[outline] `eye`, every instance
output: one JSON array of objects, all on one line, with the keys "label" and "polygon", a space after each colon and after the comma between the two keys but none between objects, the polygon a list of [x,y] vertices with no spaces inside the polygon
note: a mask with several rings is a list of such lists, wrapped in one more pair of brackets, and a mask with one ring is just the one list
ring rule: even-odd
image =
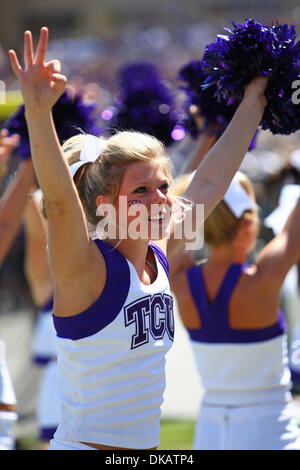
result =
[{"label": "eye", "polygon": [[147,188],[144,186],[142,186],[138,188],[133,191],[135,193],[143,193],[147,191]]},{"label": "eye", "polygon": [[164,183],[160,186],[160,190],[165,191],[167,191],[169,188],[169,184],[166,182]]}]

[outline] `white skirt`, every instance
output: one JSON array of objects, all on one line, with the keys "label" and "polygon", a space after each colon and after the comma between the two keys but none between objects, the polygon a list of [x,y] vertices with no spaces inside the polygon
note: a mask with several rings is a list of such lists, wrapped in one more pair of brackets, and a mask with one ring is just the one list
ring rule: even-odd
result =
[{"label": "white skirt", "polygon": [[292,403],[280,403],[276,402],[242,407],[228,407],[209,405],[201,405],[195,431],[193,448],[199,450],[300,450],[300,430],[293,409]]}]

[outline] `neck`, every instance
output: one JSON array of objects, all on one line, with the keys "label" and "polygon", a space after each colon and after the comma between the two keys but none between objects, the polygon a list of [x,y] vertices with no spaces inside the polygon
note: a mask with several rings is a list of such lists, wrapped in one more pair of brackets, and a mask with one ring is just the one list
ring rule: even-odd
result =
[{"label": "neck", "polygon": [[231,243],[225,243],[215,247],[211,247],[211,250],[209,258],[209,263],[220,266],[228,266],[234,263],[245,264],[247,259],[247,249],[243,247],[235,245]]},{"label": "neck", "polygon": [[128,239],[116,240],[112,240],[108,239],[104,240],[119,250],[134,266],[139,276],[142,276],[148,251],[148,246],[149,242],[144,240],[133,240],[129,238]]}]

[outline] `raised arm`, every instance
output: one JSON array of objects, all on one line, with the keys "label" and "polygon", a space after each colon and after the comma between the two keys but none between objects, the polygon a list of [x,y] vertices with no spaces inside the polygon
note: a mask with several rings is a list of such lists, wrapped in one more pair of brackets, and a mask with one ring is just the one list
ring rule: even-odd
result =
[{"label": "raised arm", "polygon": [[[29,160],[28,162],[22,162],[15,177],[6,189],[0,201],[0,265],[1,265],[11,246],[20,227],[22,218],[23,211],[28,193],[34,181],[34,172],[32,164]],[[0,165],[2,168],[2,176],[6,175],[8,160],[11,152],[18,144],[19,138],[15,135],[7,138],[7,132],[3,130],[0,136]]]},{"label": "raised arm", "polygon": [[6,129],[2,129],[0,133],[0,185],[7,172],[8,168],[8,166],[9,158],[13,149],[17,147],[19,144],[19,137],[17,134],[11,135],[13,136],[8,137],[8,132]]},{"label": "raised arm", "polygon": [[90,271],[91,250],[95,250],[94,244],[90,241],[87,230],[83,208],[66,162],[63,155],[52,118],[52,107],[63,92],[67,81],[66,77],[60,73],[60,63],[56,60],[45,63],[48,40],[48,29],[44,27],[41,30],[36,52],[33,52],[32,36],[30,31],[26,31],[24,35],[24,70],[20,65],[15,51],[9,51],[10,59],[12,68],[20,82],[25,105],[25,114],[29,133],[32,157],[38,180],[44,196],[48,221],[49,239],[49,260],[52,273],[57,282],[73,283],[80,278],[88,285],[89,281],[87,276]]},{"label": "raised arm", "polygon": [[286,275],[292,266],[298,263],[300,258],[300,200],[299,198],[297,205],[291,213],[282,231],[266,245],[257,258],[256,263],[261,279],[261,283],[265,291],[270,290],[275,293],[278,293]]},{"label": "raised arm", "polygon": [[48,262],[47,241],[47,223],[40,210],[40,205],[41,193],[38,191],[29,195],[24,212],[25,241],[25,250],[24,269],[27,280],[29,284],[34,302],[39,307],[48,301],[53,294],[53,282]]},{"label": "raised arm", "polygon": [[16,235],[20,227],[22,218],[23,210],[26,202],[26,198],[34,180],[34,172],[32,164],[29,160],[28,162],[20,163],[20,167],[16,176],[3,195],[0,202],[0,264],[2,263],[13,242]]},{"label": "raised arm", "polygon": [[217,133],[212,131],[211,127],[201,130],[201,133],[197,140],[195,147],[186,165],[183,170],[183,173],[188,173],[192,172],[197,169],[207,153],[214,144],[217,138]]},{"label": "raised arm", "polygon": [[[194,205],[192,212],[192,222],[196,231],[200,226],[197,227],[195,219],[196,211],[196,204],[204,204],[204,218],[199,225],[201,225],[221,199],[222,199],[230,183],[238,169],[248,149],[255,132],[261,120],[266,103],[264,92],[267,82],[267,78],[256,78],[247,86],[243,100],[236,111],[229,125],[225,131],[206,155],[198,167],[193,179],[183,195],[193,201]],[[174,237],[174,229],[172,229],[167,248],[168,258],[172,257],[188,240],[184,236],[180,239]]]}]

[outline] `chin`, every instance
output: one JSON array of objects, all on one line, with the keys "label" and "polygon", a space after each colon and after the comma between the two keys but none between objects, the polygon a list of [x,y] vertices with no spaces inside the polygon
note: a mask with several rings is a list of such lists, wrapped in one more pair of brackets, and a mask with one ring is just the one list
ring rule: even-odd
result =
[{"label": "chin", "polygon": [[154,225],[150,224],[149,228],[150,238],[152,240],[156,240],[158,241],[169,237],[170,231],[170,224],[168,223],[163,223],[165,224],[158,225]]}]

